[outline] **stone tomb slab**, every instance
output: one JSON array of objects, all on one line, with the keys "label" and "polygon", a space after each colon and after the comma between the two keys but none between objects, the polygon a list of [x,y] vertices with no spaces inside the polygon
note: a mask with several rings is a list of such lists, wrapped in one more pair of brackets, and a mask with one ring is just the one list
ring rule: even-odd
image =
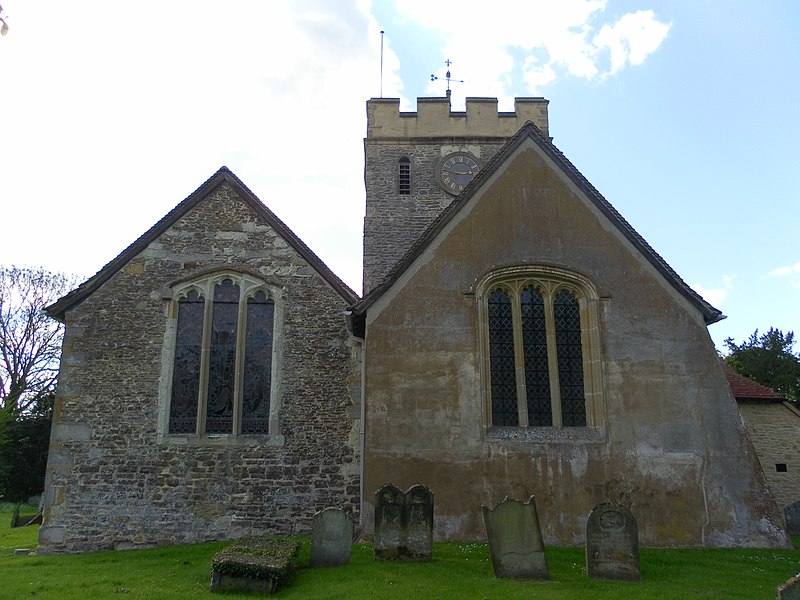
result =
[{"label": "stone tomb slab", "polygon": [[312,567],[322,567],[346,565],[350,560],[352,547],[353,525],[351,518],[343,511],[337,508],[327,508],[314,514],[312,525],[310,562]]},{"label": "stone tomb slab", "polygon": [[434,504],[433,493],[426,486],[419,484],[411,486],[405,493],[392,484],[386,484],[375,493],[374,553],[377,559],[400,559],[416,561],[430,560],[432,553],[433,509]]},{"label": "stone tomb slab", "polygon": [[588,518],[586,528],[586,568],[588,577],[622,580],[640,580],[638,533],[638,526],[631,512],[625,507],[619,504],[609,502],[595,506]]},{"label": "stone tomb slab", "polygon": [[482,509],[495,576],[499,578],[525,578],[546,579],[550,577],[539,520],[534,498],[532,495],[527,502],[506,498],[492,509],[484,505]]}]

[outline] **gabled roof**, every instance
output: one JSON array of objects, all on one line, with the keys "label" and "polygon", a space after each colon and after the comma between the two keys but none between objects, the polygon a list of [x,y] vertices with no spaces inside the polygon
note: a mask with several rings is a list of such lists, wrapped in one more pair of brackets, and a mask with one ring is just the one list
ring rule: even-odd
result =
[{"label": "gabled roof", "polygon": [[238,196],[289,244],[347,303],[351,304],[359,300],[359,296],[331,271],[314,252],[309,249],[273,212],[269,210],[243,182],[224,165],[196,190],[96,274],[84,282],[80,286],[45,309],[48,315],[60,321],[64,320],[66,311],[74,308],[94,292],[149,245],[217,189],[220,185],[228,184]]},{"label": "gabled roof", "polygon": [[720,311],[707,302],[684,282],[676,273],[593,186],[545,135],[531,122],[527,122],[486,165],[456,199],[442,212],[385,277],[382,282],[351,307],[353,318],[354,332],[363,331],[363,324],[358,323],[372,304],[398,280],[405,271],[424,251],[434,239],[511,155],[527,140],[532,140],[623,235],[679,293],[701,312],[707,325],[725,318]]},{"label": "gabled roof", "polygon": [[756,382],[736,372],[727,362],[723,360],[723,366],[732,394],[737,401],[747,400],[751,400],[767,402],[783,402],[785,399],[772,389]]}]

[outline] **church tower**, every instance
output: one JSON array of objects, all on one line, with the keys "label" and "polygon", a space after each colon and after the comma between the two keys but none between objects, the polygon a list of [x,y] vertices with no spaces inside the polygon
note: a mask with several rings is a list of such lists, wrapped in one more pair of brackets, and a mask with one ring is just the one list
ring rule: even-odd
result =
[{"label": "church tower", "polygon": [[418,98],[418,112],[399,112],[399,99],[370,99],[367,104],[368,121],[365,151],[366,212],[364,230],[364,268],[363,293],[367,293],[379,283],[427,227],[453,200],[512,135],[530,120],[547,136],[548,132],[548,101],[543,98],[515,98],[515,112],[497,112],[497,98],[467,98],[465,112],[452,112],[449,97]]}]

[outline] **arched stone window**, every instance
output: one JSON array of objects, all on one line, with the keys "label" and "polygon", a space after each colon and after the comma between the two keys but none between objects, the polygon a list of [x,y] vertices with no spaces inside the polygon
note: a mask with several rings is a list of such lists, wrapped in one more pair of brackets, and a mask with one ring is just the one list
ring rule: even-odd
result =
[{"label": "arched stone window", "polygon": [[170,321],[165,357],[166,402],[166,433],[178,435],[226,435],[267,434],[276,428],[275,376],[276,334],[280,303],[277,291],[258,279],[241,273],[223,272],[176,286],[172,291]]},{"label": "arched stone window", "polygon": [[409,195],[411,192],[411,160],[407,157],[401,157],[398,162],[398,193],[401,195]]},{"label": "arched stone window", "polygon": [[574,427],[599,426],[602,413],[597,306],[598,297],[592,282],[578,274],[554,267],[516,266],[494,271],[482,279],[477,289],[481,314],[485,415],[487,424],[494,427]]}]

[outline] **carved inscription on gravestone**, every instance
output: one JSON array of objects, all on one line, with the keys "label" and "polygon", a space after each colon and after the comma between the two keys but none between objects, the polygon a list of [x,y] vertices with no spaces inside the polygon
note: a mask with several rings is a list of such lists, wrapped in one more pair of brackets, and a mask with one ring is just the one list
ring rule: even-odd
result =
[{"label": "carved inscription on gravestone", "polygon": [[534,497],[532,495],[527,502],[506,498],[492,509],[482,505],[484,522],[487,533],[494,571],[497,578],[532,578],[545,579],[550,576]]},{"label": "carved inscription on gravestone", "polygon": [[586,528],[586,561],[587,575],[591,577],[611,579],[636,580],[640,578],[638,538],[638,526],[633,516],[627,508],[615,503],[603,503],[594,508],[588,518]]},{"label": "carved inscription on gravestone", "polygon": [[397,558],[409,560],[429,560],[432,554],[433,504],[433,494],[426,486],[419,484],[412,486],[404,493],[391,483],[380,488],[375,494],[375,518],[374,551],[376,558],[389,559]]},{"label": "carved inscription on gravestone", "polygon": [[312,526],[310,563],[312,567],[321,566],[334,566],[345,565],[349,563],[351,554],[353,533],[353,524],[349,516],[340,509],[336,508],[327,508],[314,515]]}]

